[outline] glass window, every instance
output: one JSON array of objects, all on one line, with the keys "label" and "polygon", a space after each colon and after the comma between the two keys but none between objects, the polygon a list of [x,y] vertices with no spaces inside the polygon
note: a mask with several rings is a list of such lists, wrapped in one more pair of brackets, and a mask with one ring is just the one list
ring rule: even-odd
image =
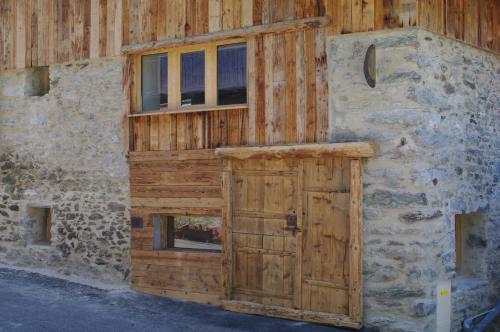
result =
[{"label": "glass window", "polygon": [[221,217],[199,216],[175,216],[157,215],[153,217],[154,246],[154,250],[171,249],[169,248],[217,251],[221,251],[221,237],[222,239],[221,226],[222,222]]},{"label": "glass window", "polygon": [[246,44],[236,44],[232,45],[218,46],[217,67],[218,101],[218,105],[242,104],[247,102],[246,61]]},{"label": "glass window", "polygon": [[197,52],[187,53],[181,54],[181,105],[190,105],[205,104],[205,56],[203,51],[199,51]]},{"label": "glass window", "polygon": [[168,101],[168,57],[166,53],[162,54],[155,54],[142,56],[142,111],[158,110],[161,107],[166,106]]}]

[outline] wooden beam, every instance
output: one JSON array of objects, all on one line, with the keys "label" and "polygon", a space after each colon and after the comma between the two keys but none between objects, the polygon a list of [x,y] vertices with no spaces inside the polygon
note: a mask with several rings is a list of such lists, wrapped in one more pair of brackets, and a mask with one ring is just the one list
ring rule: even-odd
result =
[{"label": "wooden beam", "polygon": [[126,45],[121,48],[122,53],[129,54],[134,54],[153,51],[165,48],[182,46],[202,43],[213,42],[221,40],[240,38],[246,38],[257,35],[283,33],[306,29],[318,28],[328,26],[331,22],[330,16],[316,17],[285,21],[269,24],[257,25],[249,27],[218,31],[210,33],[184,37],[154,41],[138,44]]},{"label": "wooden beam", "polygon": [[350,206],[349,213],[350,219],[349,228],[350,230],[349,243],[349,317],[354,321],[362,322],[363,308],[363,294],[362,289],[363,285],[362,264],[362,248],[363,244],[362,237],[363,230],[362,223],[362,216],[363,212],[362,207],[362,164],[360,159],[353,159],[350,163]]},{"label": "wooden beam", "polygon": [[320,158],[328,156],[350,157],[354,158],[369,157],[375,156],[377,152],[377,145],[373,142],[348,142],[346,143],[303,144],[293,145],[269,146],[239,147],[218,148],[214,151],[216,155],[223,158],[232,158],[241,160],[255,158]]},{"label": "wooden beam", "polygon": [[350,317],[343,315],[311,311],[288,308],[272,305],[267,305],[244,301],[227,301],[223,300],[222,303],[224,309],[231,311],[242,312],[252,314],[283,318],[295,320],[304,320],[317,323],[348,327],[351,328],[358,329],[362,326],[359,322],[353,321]]},{"label": "wooden beam", "polygon": [[129,117],[141,117],[154,115],[171,114],[169,115],[176,114],[192,113],[205,112],[222,111],[231,110],[237,110],[248,109],[248,104],[234,104],[230,105],[210,106],[201,105],[197,105],[180,107],[173,109],[162,108],[157,111],[151,111],[132,113],[127,116]]}]

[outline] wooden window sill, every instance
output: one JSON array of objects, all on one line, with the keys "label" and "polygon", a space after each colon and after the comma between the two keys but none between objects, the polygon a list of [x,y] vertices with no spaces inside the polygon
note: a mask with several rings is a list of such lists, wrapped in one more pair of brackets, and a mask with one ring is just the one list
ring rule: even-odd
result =
[{"label": "wooden window sill", "polygon": [[201,112],[207,112],[227,110],[235,110],[248,109],[248,104],[232,104],[234,105],[212,106],[201,105],[197,106],[187,106],[174,109],[161,108],[160,110],[156,111],[152,111],[133,113],[128,115],[128,117],[139,117],[155,115],[174,114],[192,113]]}]

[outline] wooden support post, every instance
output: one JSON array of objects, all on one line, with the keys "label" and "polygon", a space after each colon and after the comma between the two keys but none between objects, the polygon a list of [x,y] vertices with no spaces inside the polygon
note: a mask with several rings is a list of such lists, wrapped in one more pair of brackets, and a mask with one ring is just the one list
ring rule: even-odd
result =
[{"label": "wooden support post", "polygon": [[350,221],[349,270],[349,317],[354,321],[361,321],[363,308],[362,301],[362,213],[362,165],[360,159],[352,159],[350,167]]},{"label": "wooden support post", "polygon": [[232,283],[232,260],[233,256],[232,249],[232,217],[231,174],[232,165],[230,160],[225,160],[223,166],[223,172],[222,179],[224,204],[223,207],[223,228],[224,232],[223,247],[222,274],[222,289],[223,299],[229,300],[231,299]]}]

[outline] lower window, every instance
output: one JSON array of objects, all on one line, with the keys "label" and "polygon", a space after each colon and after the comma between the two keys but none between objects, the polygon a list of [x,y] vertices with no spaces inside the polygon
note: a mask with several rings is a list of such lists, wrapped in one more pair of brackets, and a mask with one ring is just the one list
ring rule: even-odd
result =
[{"label": "lower window", "polygon": [[221,226],[222,222],[221,217],[205,216],[182,216],[160,215],[153,215],[153,222],[154,243],[153,244],[154,250],[177,249],[181,249],[207,251],[221,251]]}]

